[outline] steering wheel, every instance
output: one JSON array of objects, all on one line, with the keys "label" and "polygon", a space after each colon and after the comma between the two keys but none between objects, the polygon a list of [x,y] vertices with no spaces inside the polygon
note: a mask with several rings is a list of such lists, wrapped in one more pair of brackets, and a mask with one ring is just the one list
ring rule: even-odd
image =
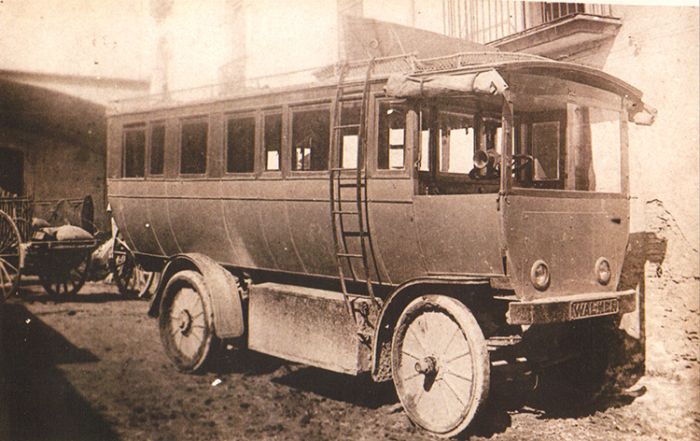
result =
[{"label": "steering wheel", "polygon": [[514,154],[511,156],[512,160],[512,165],[511,165],[514,176],[515,175],[519,174],[525,166],[532,164],[534,160],[533,156],[524,154]]}]

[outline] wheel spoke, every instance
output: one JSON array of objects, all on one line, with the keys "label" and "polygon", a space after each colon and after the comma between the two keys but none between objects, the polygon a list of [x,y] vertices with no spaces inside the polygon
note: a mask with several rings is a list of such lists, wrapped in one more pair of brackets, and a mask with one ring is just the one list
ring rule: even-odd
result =
[{"label": "wheel spoke", "polygon": [[462,400],[459,395],[446,379],[443,377],[442,381],[446,386],[452,393],[458,402],[464,407],[467,405],[462,401]]},{"label": "wheel spoke", "polygon": [[406,355],[416,360],[420,360],[421,359],[417,356],[409,352],[402,348],[402,354]]},{"label": "wheel spoke", "polygon": [[418,337],[416,332],[414,330],[413,326],[409,326],[409,330],[408,328],[409,333],[413,336],[413,338],[418,344],[423,352],[427,354],[429,352],[423,344],[419,337]]},{"label": "wheel spoke", "polygon": [[472,382],[474,378],[470,377],[468,379],[468,377],[458,374],[451,370],[447,369],[445,369],[445,373],[461,379],[468,382]]},{"label": "wheel spoke", "polygon": [[447,354],[447,351],[457,335],[462,332],[458,326],[457,326],[455,330],[451,336],[447,344],[444,348],[442,352],[442,354],[440,358],[444,358]]},{"label": "wheel spoke", "polygon": [[472,353],[470,352],[472,351],[468,350],[464,353],[462,353],[447,360],[443,363],[447,364],[451,363],[459,359],[469,355]]}]

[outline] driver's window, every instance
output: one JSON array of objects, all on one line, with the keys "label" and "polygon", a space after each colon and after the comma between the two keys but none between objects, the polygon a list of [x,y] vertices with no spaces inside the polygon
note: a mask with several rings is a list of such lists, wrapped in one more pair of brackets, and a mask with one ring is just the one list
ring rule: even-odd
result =
[{"label": "driver's window", "polygon": [[501,130],[500,119],[475,113],[471,113],[450,109],[438,109],[434,107],[428,107],[421,110],[420,143],[419,155],[416,162],[419,182],[418,187],[418,194],[455,194],[497,192],[499,183]]}]

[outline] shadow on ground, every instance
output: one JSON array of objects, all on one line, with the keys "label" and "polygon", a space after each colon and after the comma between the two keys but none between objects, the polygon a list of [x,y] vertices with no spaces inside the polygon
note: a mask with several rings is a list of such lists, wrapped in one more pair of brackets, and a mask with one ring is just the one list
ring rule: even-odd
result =
[{"label": "shadow on ground", "polygon": [[108,424],[90,406],[72,386],[56,366],[60,364],[97,362],[97,358],[90,352],[74,346],[62,336],[28,311],[22,304],[11,301],[0,306],[0,394],[0,439],[33,441],[60,440],[114,440],[118,439]]}]

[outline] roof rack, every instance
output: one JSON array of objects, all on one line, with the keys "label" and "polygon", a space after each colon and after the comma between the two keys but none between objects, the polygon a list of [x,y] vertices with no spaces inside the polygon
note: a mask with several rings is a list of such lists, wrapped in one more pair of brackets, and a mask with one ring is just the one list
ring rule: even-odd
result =
[{"label": "roof rack", "polygon": [[[110,108],[110,113],[138,112],[157,108],[242,97],[265,93],[281,92],[302,87],[316,87],[328,84],[336,85],[341,68],[345,68],[344,82],[362,81],[371,60],[362,60],[342,61],[338,63],[321,67],[316,67],[281,73],[248,78],[244,80],[210,85],[159,94],[126,98],[112,102]],[[385,78],[394,73],[427,73],[451,70],[465,67],[495,64],[512,61],[536,60],[554,62],[550,59],[529,54],[502,52],[469,52],[433,58],[420,59],[413,53],[378,58],[374,59],[373,78]]]}]

